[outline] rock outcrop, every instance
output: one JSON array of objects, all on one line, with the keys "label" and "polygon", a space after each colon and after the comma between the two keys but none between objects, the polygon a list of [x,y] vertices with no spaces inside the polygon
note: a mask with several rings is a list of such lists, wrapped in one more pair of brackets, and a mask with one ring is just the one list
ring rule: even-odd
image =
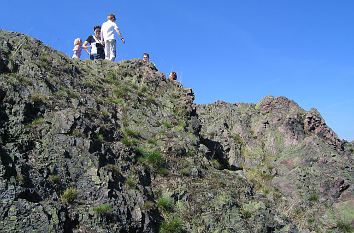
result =
[{"label": "rock outcrop", "polygon": [[195,105],[193,91],[177,82],[168,80],[153,64],[136,59],[116,63],[99,60],[87,60],[83,61],[72,59],[34,39],[22,34],[0,30],[0,209],[0,232],[9,232],[295,232],[326,231],[338,232],[351,229],[353,200],[352,173],[353,144],[338,139],[316,110],[306,112],[295,103],[283,97],[266,97],[257,104],[231,104],[222,102],[206,105]]}]

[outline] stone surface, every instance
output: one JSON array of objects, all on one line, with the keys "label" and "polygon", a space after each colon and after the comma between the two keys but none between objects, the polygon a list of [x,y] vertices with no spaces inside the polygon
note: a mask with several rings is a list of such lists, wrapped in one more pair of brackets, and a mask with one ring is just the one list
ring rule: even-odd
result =
[{"label": "stone surface", "polygon": [[168,80],[152,63],[144,63],[139,58],[115,63],[107,61],[74,60],[34,39],[22,34],[0,30],[0,209],[0,232],[160,232],[180,232],[340,232],[340,227],[353,225],[353,198],[352,175],[353,143],[342,141],[326,125],[319,113],[314,110],[307,112],[301,109],[296,103],[285,98],[268,96],[256,104],[218,102],[207,105],[195,105],[193,89],[183,87],[180,83]]}]

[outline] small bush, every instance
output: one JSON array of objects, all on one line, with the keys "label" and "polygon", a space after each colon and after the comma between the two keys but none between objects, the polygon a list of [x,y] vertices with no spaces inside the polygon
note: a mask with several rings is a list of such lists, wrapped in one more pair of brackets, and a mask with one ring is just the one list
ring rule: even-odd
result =
[{"label": "small bush", "polygon": [[244,217],[246,218],[250,218],[252,216],[252,212],[245,210],[243,211],[242,212]]},{"label": "small bush", "polygon": [[157,205],[159,209],[170,212],[171,211],[172,211],[174,207],[174,203],[170,198],[162,197],[158,199]]},{"label": "small bush", "polygon": [[243,145],[243,141],[240,135],[236,134],[233,136],[233,138],[235,143],[241,145]]},{"label": "small bush", "polygon": [[121,141],[125,146],[130,147],[131,147],[137,144],[137,140],[135,139],[130,139],[126,137],[124,137],[124,139],[123,137]]},{"label": "small bush", "polygon": [[187,152],[187,155],[190,156],[194,156],[195,155],[193,151],[192,152],[191,150]]},{"label": "small bush", "polygon": [[314,218],[310,218],[306,221],[310,224],[311,224],[315,222],[315,219]]},{"label": "small bush", "polygon": [[35,102],[44,101],[48,99],[48,96],[46,96],[42,94],[39,93],[35,93],[31,95],[31,101]]},{"label": "small bush", "polygon": [[59,175],[50,175],[49,178],[50,181],[54,183],[58,183],[60,180],[61,179]]},{"label": "small bush", "polygon": [[119,174],[120,170],[119,166],[118,166],[114,164],[108,164],[105,166],[108,171],[110,171],[115,174]]},{"label": "small bush", "polygon": [[338,221],[336,225],[337,228],[343,232],[352,232],[353,230],[352,226],[350,224],[343,221]]},{"label": "small bush", "polygon": [[180,173],[185,176],[189,176],[190,174],[190,169],[188,168],[184,168],[180,170]]},{"label": "small bush", "polygon": [[148,202],[145,202],[142,208],[142,210],[152,210],[150,209],[154,208],[154,202],[150,201],[146,201]]},{"label": "small bush", "polygon": [[140,136],[140,131],[127,128],[124,130],[124,131],[126,135],[130,137],[139,138]]},{"label": "small bush", "polygon": [[102,215],[106,214],[111,212],[113,208],[112,207],[110,204],[106,203],[107,204],[103,204],[95,208],[94,210],[97,214]]},{"label": "small bush", "polygon": [[154,139],[150,138],[147,140],[147,143],[151,144],[155,144],[156,142]]},{"label": "small bush", "polygon": [[69,98],[75,99],[79,97],[80,96],[76,93],[68,89],[65,90]]},{"label": "small bush", "polygon": [[182,232],[183,227],[183,223],[182,220],[177,217],[175,217],[170,220],[166,221],[165,221],[161,224],[160,231],[158,232],[163,233],[178,233]]},{"label": "small bush", "polygon": [[122,104],[124,100],[121,98],[115,98],[110,97],[108,98],[108,102],[110,102],[116,104]]},{"label": "small bush", "polygon": [[74,188],[70,188],[66,190],[61,197],[61,198],[69,203],[72,203],[78,196],[78,191]]},{"label": "small bush", "polygon": [[159,168],[157,172],[159,175],[163,176],[167,176],[169,173],[168,169],[164,168]]},{"label": "small bush", "polygon": [[134,187],[136,183],[135,182],[132,177],[128,177],[125,183],[130,187]]},{"label": "small bush", "polygon": [[101,114],[104,116],[107,116],[108,114],[108,112],[104,110],[101,110]]},{"label": "small bush", "polygon": [[214,137],[215,136],[215,132],[210,132],[207,134],[211,137]]},{"label": "small bush", "polygon": [[311,194],[309,198],[309,201],[314,202],[318,201],[318,195],[316,194]]},{"label": "small bush", "polygon": [[101,142],[104,140],[104,136],[101,134],[97,134],[96,137],[97,140]]},{"label": "small bush", "polygon": [[144,148],[140,147],[136,147],[135,149],[134,147],[134,151],[138,156],[142,156],[143,157],[147,156],[148,153],[147,152]]},{"label": "small bush", "polygon": [[44,119],[42,118],[36,118],[38,119],[34,119],[32,122],[33,125],[38,125],[43,123],[44,121]]},{"label": "small bush", "polygon": [[148,153],[148,155],[146,157],[147,162],[154,166],[158,167],[162,165],[164,162],[164,158],[163,154],[159,151],[155,150],[155,151]]}]

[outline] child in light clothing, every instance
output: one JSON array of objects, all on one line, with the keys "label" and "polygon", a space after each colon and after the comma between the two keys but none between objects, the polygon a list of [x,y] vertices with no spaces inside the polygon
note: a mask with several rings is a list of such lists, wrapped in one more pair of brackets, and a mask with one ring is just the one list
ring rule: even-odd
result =
[{"label": "child in light clothing", "polygon": [[[80,59],[81,55],[81,52],[83,48],[82,46],[82,42],[81,38],[76,38],[74,41],[74,50],[73,48],[74,53],[72,57],[72,58],[76,58]],[[88,54],[90,53],[88,51],[87,48],[84,48]]]},{"label": "child in light clothing", "polygon": [[115,30],[120,37],[120,39],[124,45],[125,41],[120,32],[115,22],[116,20],[115,16],[114,14],[110,14],[109,16],[108,14],[107,20],[106,22],[102,24],[101,31],[102,44],[105,46],[105,59],[109,60],[114,61],[116,56],[116,42],[114,32]]}]

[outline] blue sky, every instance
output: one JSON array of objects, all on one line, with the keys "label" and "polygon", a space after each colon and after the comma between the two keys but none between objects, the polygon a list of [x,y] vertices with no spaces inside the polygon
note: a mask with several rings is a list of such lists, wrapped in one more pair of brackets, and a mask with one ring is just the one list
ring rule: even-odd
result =
[{"label": "blue sky", "polygon": [[[72,57],[73,40],[78,36],[84,40],[92,34],[93,26],[102,24],[110,12],[116,14],[118,26],[126,41],[126,45],[118,44],[117,60],[122,60],[140,57],[145,52],[150,53],[150,59],[160,71],[166,74],[173,70],[177,72],[178,78],[184,86],[193,88],[196,98],[195,103],[209,103],[219,100],[233,103],[238,102],[256,103],[267,95],[284,96],[295,101],[306,110],[316,108],[322,115],[326,122],[338,135],[341,139],[354,140],[354,13],[354,0],[247,0],[191,1],[179,0],[121,1],[117,0],[95,1],[88,0],[84,1],[10,0],[1,0],[0,29],[25,33]],[[87,55],[83,55],[81,59],[88,59]]]}]

